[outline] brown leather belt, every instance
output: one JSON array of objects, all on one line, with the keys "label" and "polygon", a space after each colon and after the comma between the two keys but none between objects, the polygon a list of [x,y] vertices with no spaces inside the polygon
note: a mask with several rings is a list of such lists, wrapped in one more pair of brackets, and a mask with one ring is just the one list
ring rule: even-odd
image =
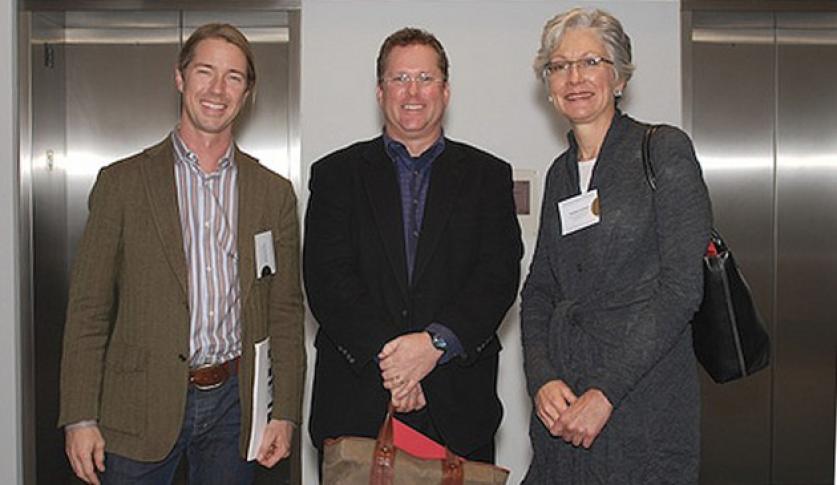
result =
[{"label": "brown leather belt", "polygon": [[220,364],[203,366],[196,368],[190,369],[189,378],[189,383],[199,390],[210,390],[221,386],[230,377],[237,374],[238,370],[240,357],[238,357]]}]

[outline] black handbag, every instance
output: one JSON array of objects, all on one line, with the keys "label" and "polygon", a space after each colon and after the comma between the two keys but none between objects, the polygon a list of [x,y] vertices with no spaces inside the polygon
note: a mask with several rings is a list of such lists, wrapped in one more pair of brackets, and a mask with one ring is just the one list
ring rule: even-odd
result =
[{"label": "black handbag", "polygon": [[[729,249],[718,232],[713,228],[708,250],[704,257],[704,292],[702,304],[692,320],[693,344],[696,357],[713,380],[718,383],[724,383],[744,377],[764,368],[769,364],[770,350],[770,341],[763,322],[754,303],[750,290]],[[652,191],[656,191],[656,179],[650,153],[650,139],[659,126],[651,125],[645,131],[642,143],[642,158],[646,179]]]}]

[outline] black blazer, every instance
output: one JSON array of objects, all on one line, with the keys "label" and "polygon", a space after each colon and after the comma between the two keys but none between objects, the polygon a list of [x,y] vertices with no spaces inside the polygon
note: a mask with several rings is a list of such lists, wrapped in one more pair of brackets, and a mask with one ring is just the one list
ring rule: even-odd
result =
[{"label": "black blazer", "polygon": [[492,441],[503,411],[496,393],[497,359],[500,346],[496,331],[517,293],[522,252],[519,226],[514,211],[510,165],[497,158],[467,145],[446,139],[446,148],[433,164],[412,282],[408,281],[399,190],[394,163],[386,154],[381,136],[334,152],[312,165],[304,237],[304,277],[309,305],[320,326],[315,343],[317,354],[310,426],[313,443],[320,449],[325,438],[346,435],[376,436],[390,396],[383,387],[375,357],[386,342],[405,333],[424,329],[429,323],[438,322],[452,329],[464,345],[464,355],[434,369],[422,382],[430,414],[445,443],[456,453],[466,455]]}]

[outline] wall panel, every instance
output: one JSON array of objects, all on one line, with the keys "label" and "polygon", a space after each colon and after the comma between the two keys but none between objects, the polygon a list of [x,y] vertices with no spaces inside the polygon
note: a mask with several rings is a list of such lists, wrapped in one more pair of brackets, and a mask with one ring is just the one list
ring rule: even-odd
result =
[{"label": "wall panel", "polygon": [[834,291],[837,285],[837,202],[837,98],[834,94],[834,80],[837,75],[837,66],[829,60],[837,59],[837,15],[833,14],[777,16],[777,39],[778,43],[776,171],[777,181],[777,322],[775,333],[774,481],[778,484],[825,484],[833,481],[834,457],[835,347],[837,328],[834,323],[837,306]]},{"label": "wall panel", "polygon": [[837,68],[829,61],[837,56],[837,15],[825,13],[722,13],[704,11],[687,14],[692,19],[689,112],[698,152],[712,193],[716,223],[730,243],[749,280],[759,307],[769,324],[774,352],[769,370],[739,382],[717,387],[705,378],[703,389],[704,418],[702,483],[736,483],[811,484],[834,483],[835,380],[837,376],[837,328],[833,323],[837,302],[832,295],[837,285],[837,250],[834,245],[837,221],[833,208],[837,205],[837,143],[833,135],[837,127],[837,100],[832,91]]},{"label": "wall panel", "polygon": [[[772,15],[725,15],[721,18],[697,14],[693,18],[692,43],[692,134],[713,202],[714,222],[731,246],[750,283],[762,314],[768,323],[772,321],[774,268],[773,233],[773,176],[774,62],[775,52]],[[768,484],[770,468],[770,372],[764,371],[757,376],[721,386],[715,384],[702,372],[702,455],[701,484]]]}]

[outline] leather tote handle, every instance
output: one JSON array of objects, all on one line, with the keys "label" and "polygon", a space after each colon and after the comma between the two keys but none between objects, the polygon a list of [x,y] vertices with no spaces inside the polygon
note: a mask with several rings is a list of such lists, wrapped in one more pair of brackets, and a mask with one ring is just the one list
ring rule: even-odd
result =
[{"label": "leather tote handle", "polygon": [[376,441],[372,464],[372,468],[370,472],[370,485],[393,485],[394,481],[395,451],[393,443],[393,432],[392,421],[394,409],[391,403],[389,403],[386,416],[380,430]]},{"label": "leather tote handle", "polygon": [[454,454],[446,447],[445,449],[446,455],[443,465],[443,474],[442,485],[463,485],[464,479],[463,461],[461,458]]},{"label": "leather tote handle", "polygon": [[[395,447],[393,443],[393,427],[392,423],[394,411],[393,404],[389,403],[386,416],[377,436],[370,475],[370,485],[393,485],[395,474]],[[463,460],[445,447],[446,457],[441,462],[443,475],[441,485],[464,485],[464,479]]]}]

